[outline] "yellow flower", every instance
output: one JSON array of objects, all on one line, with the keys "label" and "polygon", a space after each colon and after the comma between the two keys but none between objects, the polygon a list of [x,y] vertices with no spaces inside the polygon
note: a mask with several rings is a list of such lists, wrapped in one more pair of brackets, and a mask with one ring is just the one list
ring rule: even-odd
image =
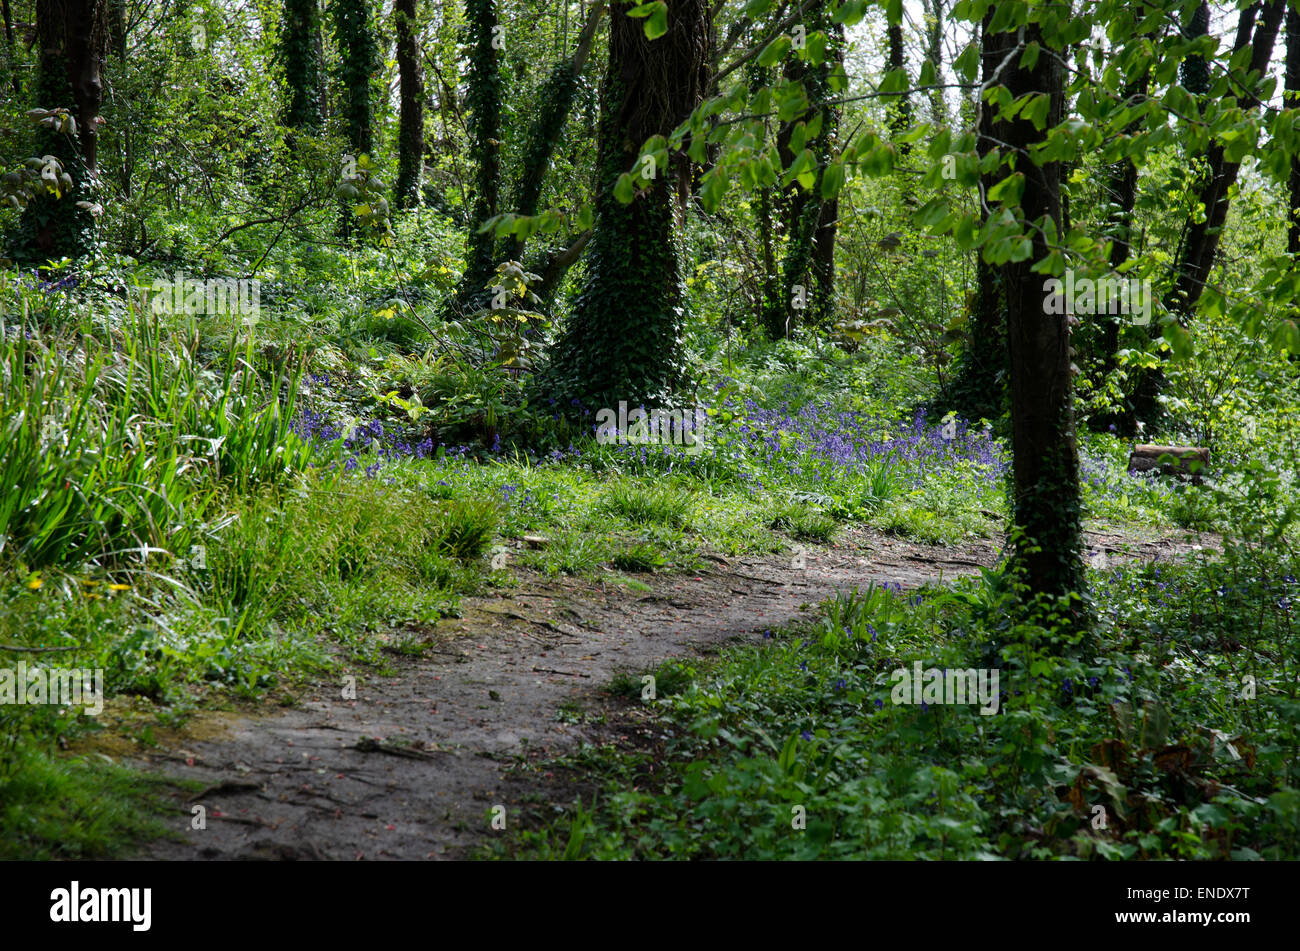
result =
[{"label": "yellow flower", "polygon": [[118,591],[125,591],[131,589],[131,585],[121,584],[110,584],[108,586],[109,590]]},{"label": "yellow flower", "polygon": [[27,583],[27,587],[32,590],[35,590],[41,587],[43,583],[42,579],[37,576],[33,576]]}]

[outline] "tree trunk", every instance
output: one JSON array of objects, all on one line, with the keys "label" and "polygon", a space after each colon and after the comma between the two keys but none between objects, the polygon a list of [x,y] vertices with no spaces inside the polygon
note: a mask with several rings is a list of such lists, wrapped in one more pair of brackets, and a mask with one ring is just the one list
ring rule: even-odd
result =
[{"label": "tree trunk", "polygon": [[[1002,270],[976,257],[976,290],[969,309],[967,337],[946,404],[966,420],[998,420],[1006,410],[1008,361],[1006,345],[1006,305]],[[1004,64],[1010,51],[1015,48],[1015,36],[1008,33],[990,33],[987,28],[993,16],[991,10],[984,18],[981,33],[981,83],[995,85],[994,76],[1001,67],[1000,81],[1004,82],[1013,64]],[[1005,140],[1004,124],[993,121],[996,108],[978,101],[977,153],[981,161],[997,148],[997,139]],[[997,172],[981,174],[980,188],[981,200],[1001,177]]]},{"label": "tree trunk", "polygon": [[[344,121],[344,129],[349,149],[353,155],[372,154],[373,147],[371,76],[379,69],[379,49],[368,0],[332,0],[332,13],[334,38],[340,52],[339,78],[342,85],[341,115]],[[344,200],[341,205],[338,233],[345,240],[353,234],[351,202]]]},{"label": "tree trunk", "polygon": [[[1300,108],[1300,12],[1288,6],[1286,13],[1285,94],[1284,107],[1289,108]],[[1290,166],[1289,189],[1288,251],[1292,255],[1300,254],[1300,157],[1292,157]]]},{"label": "tree trunk", "polygon": [[[830,318],[833,307],[833,263],[836,210],[824,211],[820,191],[822,174],[819,170],[813,189],[807,191],[795,181],[786,189],[786,247],[782,267],[780,308],[768,315],[767,326],[772,339],[785,338],[809,316],[824,321]],[[808,143],[820,170],[831,158],[831,144],[838,121],[838,108],[830,104],[829,79],[836,63],[843,57],[843,29],[830,21],[827,6],[823,1],[808,12],[809,27],[828,33],[827,55],[820,65],[812,67],[794,58],[787,62],[785,73],[787,80],[802,82],[809,105],[808,111],[785,124],[778,135],[778,152],[787,167],[795,158],[788,145],[794,126],[801,121],[810,121],[820,112],[822,116],[822,128],[817,137]],[[818,250],[819,234],[825,245]]]},{"label": "tree trunk", "polygon": [[322,61],[318,45],[320,22],[317,0],[284,0],[283,18],[278,49],[278,56],[284,76],[286,103],[282,117],[283,124],[291,129],[314,130],[320,126],[323,116],[321,107],[322,73]]},{"label": "tree trunk", "polygon": [[528,270],[538,274],[541,279],[531,290],[542,300],[542,307],[550,307],[561,282],[568,271],[578,260],[591,239],[592,231],[588,229],[580,234],[568,244],[553,252],[539,262],[529,265]]},{"label": "tree trunk", "polygon": [[[899,136],[911,126],[911,104],[909,95],[905,92],[890,102],[889,109],[891,130],[894,136]],[[902,27],[901,23],[891,23],[888,27],[888,68],[890,72],[905,69],[905,56]],[[906,153],[911,146],[903,142],[899,147],[901,153]]]},{"label": "tree trunk", "polygon": [[3,18],[3,23],[6,47],[6,66],[10,73],[10,82],[16,99],[21,99],[21,87],[17,71],[17,64],[15,40],[12,17],[9,0],[0,0],[0,14]]},{"label": "tree trunk", "polygon": [[[942,53],[942,42],[944,26],[944,0],[922,0],[926,16],[927,58],[934,68],[936,77],[941,79]],[[943,99],[942,90],[930,90],[929,95],[932,121],[936,124],[943,124],[947,118],[947,110]]]},{"label": "tree trunk", "polygon": [[494,272],[495,235],[480,232],[480,226],[499,213],[501,176],[500,161],[501,126],[504,94],[500,55],[505,35],[499,30],[495,0],[467,0],[468,37],[467,50],[469,64],[467,104],[469,111],[467,126],[470,138],[470,155],[476,172],[467,243],[466,265],[455,294],[450,303],[452,315],[475,310],[487,298],[486,284]]},{"label": "tree trunk", "polygon": [[395,203],[398,208],[409,208],[420,204],[421,186],[424,158],[424,80],[419,47],[419,0],[394,0],[394,22],[396,38],[396,55],[400,87],[399,97],[398,170],[395,186]]},{"label": "tree trunk", "polygon": [[29,204],[23,213],[13,252],[17,259],[42,263],[49,258],[85,256],[93,250],[95,219],[76,203],[91,201],[96,190],[98,121],[102,97],[101,66],[107,47],[109,0],[38,0],[35,6],[37,40],[40,46],[35,105],[46,109],[67,108],[77,124],[76,137],[43,130],[39,137],[40,154],[51,154],[58,158],[73,181],[73,188],[57,199],[46,195]]},{"label": "tree trunk", "polygon": [[[1215,260],[1223,226],[1229,209],[1229,189],[1236,183],[1241,164],[1225,161],[1223,146],[1214,141],[1208,151],[1209,180],[1200,197],[1206,211],[1205,221],[1191,223],[1186,239],[1174,289],[1167,303],[1171,309],[1186,315],[1192,313],[1207,281]],[[1260,76],[1265,72],[1272,54],[1284,9],[1284,0],[1272,0],[1262,7],[1263,16],[1250,41],[1251,27],[1239,27],[1238,40],[1239,48],[1249,42],[1252,52],[1249,70]],[[1240,102],[1244,110],[1253,110],[1259,106],[1258,99],[1248,95]],[[1241,22],[1245,24],[1252,8],[1241,13]]]},{"label": "tree trunk", "polygon": [[335,41],[340,51],[339,75],[342,82],[342,104],[341,113],[349,146],[358,154],[370,154],[373,148],[371,77],[379,68],[379,48],[368,0],[332,0],[332,10]]},{"label": "tree trunk", "polygon": [[613,195],[621,173],[634,171],[640,148],[651,136],[669,133],[696,106],[707,76],[708,7],[704,0],[668,0],[668,33],[651,42],[645,38],[642,20],[629,18],[621,7],[611,15],[608,67],[602,88],[598,151],[599,185],[593,234],[586,251],[586,281],[574,304],[573,315],[552,350],[544,384],[557,409],[574,418],[592,423],[592,412],[627,401],[629,406],[663,406],[684,383],[687,376],[682,344],[684,298],[676,229],[676,180],[683,172],[681,164],[672,161],[625,206]]},{"label": "tree trunk", "polygon": [[[112,118],[121,146],[121,152],[118,173],[118,186],[123,197],[130,198],[133,194],[133,174],[135,162],[136,123],[132,121],[131,108],[133,104],[127,100],[123,94],[114,98],[115,109]],[[126,11],[126,0],[111,0],[109,16],[110,29],[109,44],[110,53],[117,61],[118,75],[124,78],[126,70],[128,34]]]},{"label": "tree trunk", "polygon": [[[756,188],[755,205],[755,221],[760,248],[762,272],[758,288],[757,315],[758,322],[771,340],[782,339],[785,313],[780,294],[780,274],[776,263],[775,244],[776,240],[774,206],[775,185],[760,185]],[[750,92],[755,93],[770,81],[770,70],[751,63],[747,68]],[[767,126],[764,122],[764,137],[766,142]]]},{"label": "tree trunk", "polygon": [[[1012,569],[1028,586],[1030,595],[1047,605],[1081,588],[1081,505],[1071,391],[1070,329],[1066,313],[1046,313],[1042,277],[1030,268],[1050,254],[1042,227],[1048,221],[1060,227],[1059,169],[1054,161],[1040,166],[1030,161],[1017,164],[1026,178],[1020,206],[1034,246],[1030,259],[1003,265],[1007,302],[1007,336],[1009,347],[1013,457]],[[1052,97],[1048,128],[1060,122],[1064,103],[1063,71],[1058,52],[1046,48],[1030,70],[1013,61],[1005,84],[1014,97],[1043,91]],[[1019,117],[1005,124],[1004,141],[1023,156],[1042,136],[1031,121]],[[1044,43],[1040,28],[1032,23],[1025,27],[1025,43]]]}]

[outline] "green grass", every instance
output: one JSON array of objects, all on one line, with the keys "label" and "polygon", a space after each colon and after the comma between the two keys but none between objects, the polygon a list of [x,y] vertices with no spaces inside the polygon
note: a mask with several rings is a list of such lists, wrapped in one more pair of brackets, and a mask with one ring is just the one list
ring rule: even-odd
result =
[{"label": "green grass", "polygon": [[771,528],[788,532],[795,540],[827,543],[833,540],[841,525],[831,516],[803,505],[791,502],[779,508],[769,524]]},{"label": "green grass", "polygon": [[673,486],[646,486],[627,481],[620,481],[609,487],[605,492],[598,510],[602,514],[610,515],[624,519],[635,525],[662,525],[672,527],[685,527],[688,523],[692,502],[689,495]]},{"label": "green grass", "polygon": [[[103,761],[97,755],[49,757],[22,749],[0,769],[0,860],[98,859],[118,857],[140,841],[172,834],[185,819],[176,806],[165,799],[166,790],[177,787],[196,791],[201,784],[166,781]],[[166,824],[159,817],[175,813],[174,821]]]}]

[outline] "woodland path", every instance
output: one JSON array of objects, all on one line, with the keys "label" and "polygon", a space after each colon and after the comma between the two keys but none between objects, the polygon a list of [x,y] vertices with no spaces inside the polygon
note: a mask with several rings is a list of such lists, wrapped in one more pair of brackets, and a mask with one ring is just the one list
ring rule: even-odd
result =
[{"label": "woodland path", "polygon": [[[862,529],[847,529],[833,546],[807,546],[805,568],[794,569],[789,554],[715,559],[700,573],[637,575],[652,590],[518,571],[517,585],[465,600],[463,614],[423,633],[430,641],[422,655],[393,655],[394,676],[357,675],[355,700],[344,700],[341,678],[316,684],[301,693],[292,709],[261,716],[197,717],[195,727],[166,738],[146,755],[128,757],[137,766],[203,782],[203,793],[174,793],[181,812],[167,818],[180,839],[152,842],[136,857],[164,859],[410,859],[466,857],[501,833],[491,828],[492,807],[504,805],[506,823],[535,822],[574,801],[581,776],[554,776],[536,764],[576,749],[581,741],[645,745],[654,721],[603,690],[619,670],[639,675],[671,657],[707,656],[729,640],[762,639],[763,632],[805,614],[838,590],[888,581],[908,588],[992,567],[999,559],[999,542],[979,540],[950,548],[931,547]],[[1184,535],[1144,538],[1090,531],[1088,545],[1117,557],[1150,560],[1187,552],[1197,543],[1217,546],[1217,541]],[[206,808],[206,829],[190,829],[193,804]]]}]

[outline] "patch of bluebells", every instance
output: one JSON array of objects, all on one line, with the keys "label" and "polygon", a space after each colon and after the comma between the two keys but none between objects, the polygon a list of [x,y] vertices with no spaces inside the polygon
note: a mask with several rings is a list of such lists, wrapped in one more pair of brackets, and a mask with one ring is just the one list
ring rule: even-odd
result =
[{"label": "patch of bluebells", "polygon": [[795,411],[786,404],[776,408],[764,408],[747,399],[742,406],[743,421],[735,428],[750,457],[763,468],[783,470],[796,477],[813,476],[819,480],[840,478],[844,471],[866,472],[881,460],[889,459],[909,470],[914,484],[919,485],[929,473],[964,461],[980,468],[988,481],[996,481],[1007,469],[1007,459],[987,430],[971,430],[966,422],[955,418],[951,424],[932,425],[922,410],[901,425],[885,417],[838,409],[829,401],[807,403]]},{"label": "patch of bluebells", "polygon": [[1008,468],[1008,457],[987,430],[971,429],[966,422],[955,418],[951,424],[931,424],[922,410],[903,422],[883,416],[837,409],[832,401],[811,402],[793,410],[787,402],[775,408],[762,407],[755,400],[727,396],[715,409],[735,414],[737,423],[720,432],[711,426],[701,430],[703,450],[687,451],[681,446],[661,443],[610,443],[603,448],[629,463],[643,465],[656,458],[659,469],[687,471],[698,467],[704,457],[718,458],[722,453],[736,458],[743,476],[757,488],[764,488],[763,473],[782,473],[797,481],[832,482],[843,478],[846,471],[865,473],[886,459],[910,473],[913,485],[920,485],[930,473],[964,462],[975,465],[989,482],[997,481]]},{"label": "patch of bluebells", "polygon": [[20,284],[24,284],[49,296],[56,294],[67,294],[74,290],[82,284],[82,278],[76,274],[68,274],[58,279],[46,280],[36,273],[21,274],[16,281]]},{"label": "patch of bluebells", "polygon": [[[321,413],[309,407],[302,407],[290,424],[290,429],[300,439],[319,451],[338,445],[346,456],[343,464],[345,471],[357,470],[361,455],[374,453],[378,461],[365,468],[366,475],[373,477],[384,463],[409,459],[428,459],[434,456],[436,448],[430,437],[413,443],[402,437],[400,433],[386,430],[382,422],[375,420],[363,421],[345,434],[330,420]],[[462,457],[468,451],[468,447],[454,447],[446,453],[454,458]]]},{"label": "patch of bluebells", "polygon": [[[922,411],[902,422],[861,412],[838,410],[831,401],[810,402],[795,410],[787,403],[773,409],[727,395],[717,408],[735,413],[738,422],[721,433],[711,428],[702,431],[703,451],[689,451],[680,445],[615,443],[600,447],[630,464],[645,467],[654,461],[656,470],[689,472],[721,454],[735,462],[743,478],[760,490],[772,483],[771,471],[798,481],[834,482],[853,472],[866,473],[885,460],[918,486],[930,474],[963,462],[974,466],[990,483],[999,479],[1008,468],[1007,456],[987,430],[972,429],[959,418],[948,424],[931,424]],[[382,461],[432,458],[438,448],[430,437],[414,443],[387,429],[377,420],[364,421],[346,434],[318,411],[303,406],[291,427],[303,441],[323,446],[340,442],[351,459],[372,451]],[[567,449],[553,449],[543,455],[527,452],[530,463],[572,464],[580,461],[586,451],[570,444]],[[312,387],[329,391],[335,387],[329,375],[313,374],[308,379]],[[442,447],[449,458],[464,459],[473,451],[470,446]],[[499,435],[488,450],[492,455],[502,452]],[[573,409],[583,413],[587,408],[574,400]]]}]

